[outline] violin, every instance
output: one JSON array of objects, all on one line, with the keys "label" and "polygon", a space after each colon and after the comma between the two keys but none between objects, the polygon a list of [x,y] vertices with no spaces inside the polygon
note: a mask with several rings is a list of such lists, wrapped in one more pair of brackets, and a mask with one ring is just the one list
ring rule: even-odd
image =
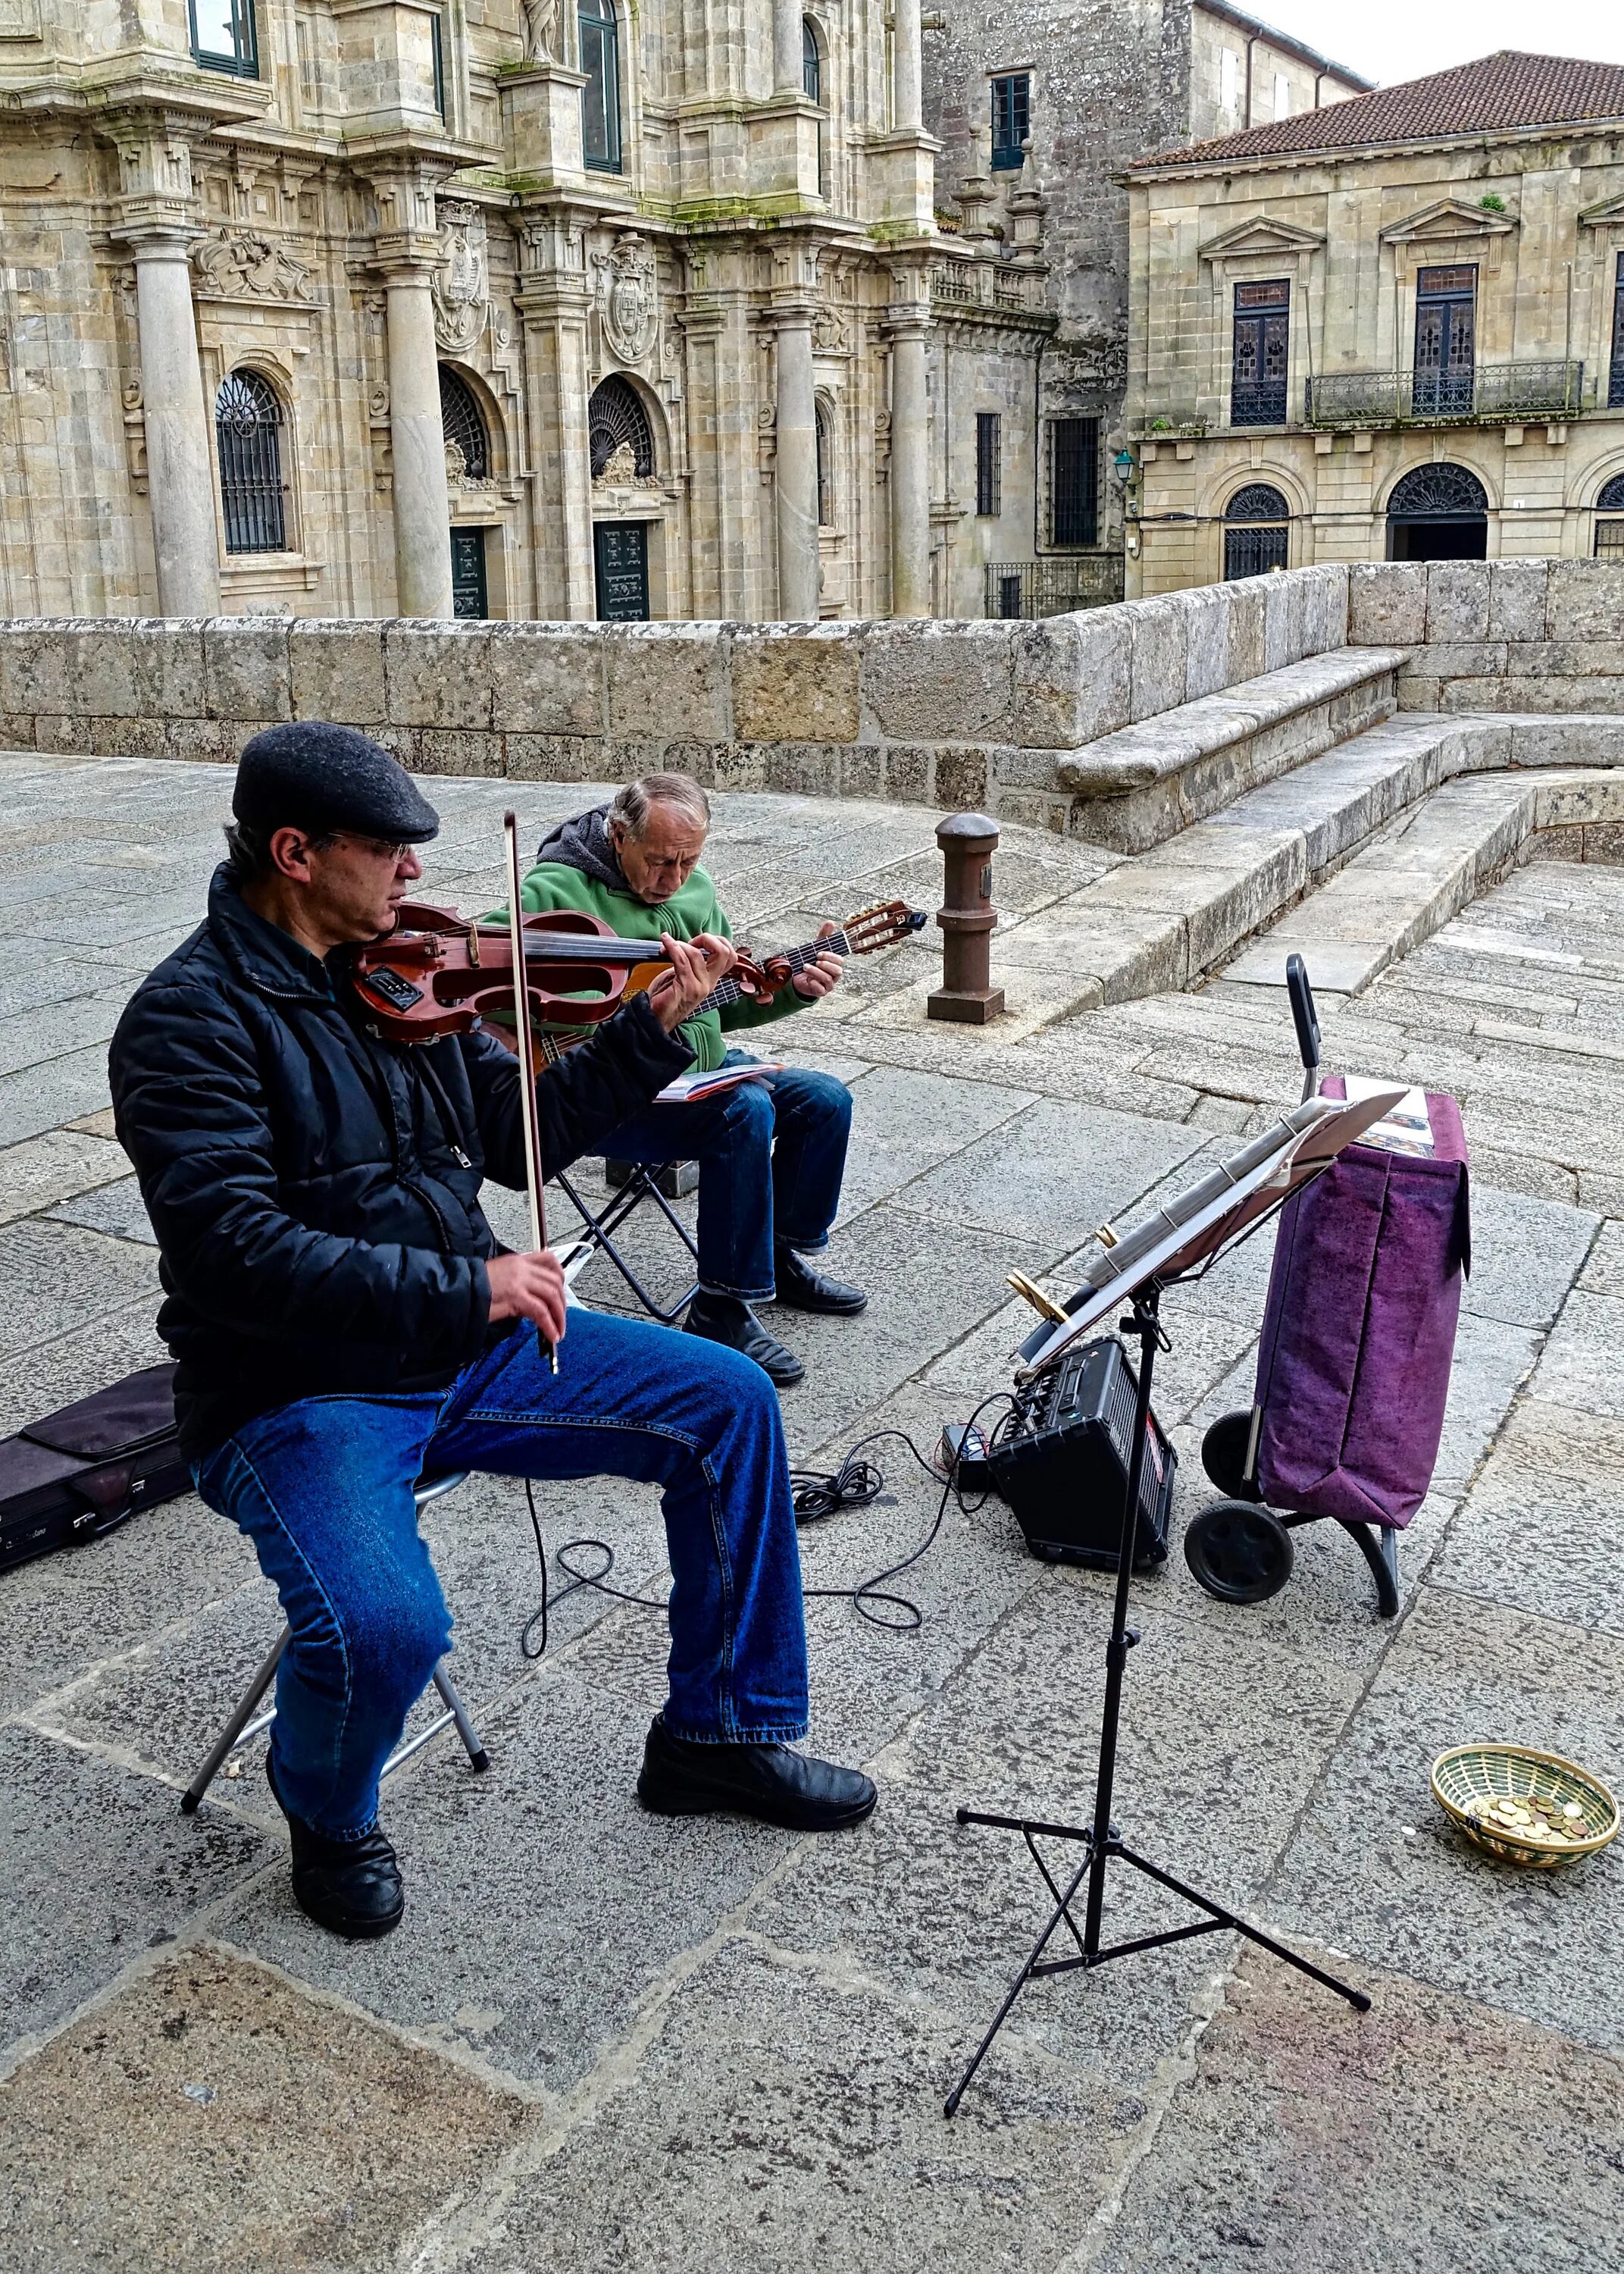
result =
[{"label": "violin", "polygon": [[[387,1041],[413,1043],[473,1031],[488,1014],[515,1015],[514,930],[522,936],[525,995],[533,1021],[585,1028],[605,1021],[629,995],[650,986],[669,962],[656,943],[618,938],[605,922],[583,911],[565,910],[524,915],[518,926],[476,922],[429,904],[405,902],[393,932],[353,952],[348,969],[350,983],[373,1031]],[[765,997],[777,990],[763,968],[741,957],[731,975],[745,992]]]}]

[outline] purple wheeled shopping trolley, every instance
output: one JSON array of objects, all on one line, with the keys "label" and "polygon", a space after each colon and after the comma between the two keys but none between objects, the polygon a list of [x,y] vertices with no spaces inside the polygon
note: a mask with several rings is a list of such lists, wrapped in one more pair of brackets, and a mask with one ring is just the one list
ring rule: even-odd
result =
[{"label": "purple wheeled shopping trolley", "polygon": [[[1206,1433],[1203,1465],[1225,1498],[1202,1510],[1185,1529],[1184,1553],[1194,1576],[1212,1594],[1241,1603],[1265,1600],[1283,1587],[1293,1568],[1291,1530],[1320,1518],[1338,1522],[1362,1548],[1375,1579],[1381,1616],[1398,1610],[1396,1539],[1427,1495],[1441,1436],[1463,1275],[1470,1268],[1467,1149],[1455,1100],[1426,1093],[1427,1130],[1393,1150],[1366,1141],[1350,1145],[1324,1173],[1289,1202],[1280,1214],[1252,1410],[1226,1414]],[[1293,956],[1287,975],[1307,1078],[1304,1093],[1343,1094],[1341,1078],[1319,1081],[1319,1030],[1304,969]]]}]

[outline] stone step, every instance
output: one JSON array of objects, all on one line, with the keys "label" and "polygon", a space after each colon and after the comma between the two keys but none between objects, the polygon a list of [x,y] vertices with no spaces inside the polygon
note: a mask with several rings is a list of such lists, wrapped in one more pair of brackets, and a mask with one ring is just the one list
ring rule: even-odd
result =
[{"label": "stone step", "polygon": [[1302,954],[1315,992],[1354,995],[1363,992],[1382,971],[1432,936],[1526,855],[1537,832],[1614,827],[1624,822],[1624,769],[1594,768],[1469,775],[1447,782],[1380,832],[1362,851],[1244,951],[1222,974],[1225,987],[1282,987],[1287,956]]},{"label": "stone step", "polygon": [[1071,832],[1124,853],[1143,853],[1222,810],[1244,794],[1296,769],[1390,715],[1396,706],[1397,674],[1409,651],[1402,648],[1342,648],[1281,667],[1101,737],[1056,762],[1056,786],[1086,801],[1072,813]]}]

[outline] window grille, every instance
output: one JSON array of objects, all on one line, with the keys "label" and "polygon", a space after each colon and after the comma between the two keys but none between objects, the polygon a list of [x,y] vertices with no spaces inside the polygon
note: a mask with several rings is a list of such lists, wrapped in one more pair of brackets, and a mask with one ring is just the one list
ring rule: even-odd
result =
[{"label": "window grille", "polygon": [[1475,300],[1477,272],[1475,267],[1422,268],[1417,276],[1412,407],[1417,416],[1471,412],[1475,387]]},{"label": "window grille", "polygon": [[1624,561],[1624,517],[1606,519],[1607,516],[1624,516],[1624,474],[1614,477],[1604,485],[1597,499],[1594,551],[1597,557]]},{"label": "window grille", "polygon": [[1234,289],[1234,331],[1232,358],[1231,423],[1236,425],[1282,425],[1287,420],[1289,356],[1289,285],[1283,282],[1237,284]]},{"label": "window grille", "polygon": [[1056,418],[1049,421],[1050,541],[1056,546],[1096,544],[1098,518],[1098,418]]},{"label": "window grille", "polygon": [[256,25],[252,0],[189,0],[191,39],[194,58],[200,67],[244,78],[259,77]]},{"label": "window grille", "polygon": [[486,480],[490,474],[489,436],[483,413],[471,388],[453,370],[443,365],[438,368],[443,436],[446,443],[455,447],[462,455],[463,477],[472,480]]},{"label": "window grille", "polygon": [[1284,495],[1271,484],[1247,484],[1231,498],[1225,512],[1224,552],[1224,581],[1234,581],[1288,566],[1289,508]]},{"label": "window grille", "polygon": [[979,412],[976,417],[976,512],[978,516],[996,516],[1001,510],[1001,420],[998,413]]},{"label": "window grille", "polygon": [[588,81],[582,92],[583,162],[589,169],[619,173],[622,168],[618,27],[612,0],[578,0],[579,64]]},{"label": "window grille", "polygon": [[1468,469],[1447,463],[1430,463],[1412,469],[1396,484],[1388,501],[1388,517],[1405,519],[1477,519],[1487,515],[1487,496],[1479,479]]},{"label": "window grille", "polygon": [[1608,406],[1613,408],[1624,407],[1624,251],[1617,256],[1608,397]]},{"label": "window grille", "polygon": [[836,524],[833,471],[833,427],[829,405],[820,397],[816,400],[815,410],[816,465],[817,518],[820,528],[833,528]]},{"label": "window grille", "polygon": [[227,553],[280,553],[287,549],[284,493],[281,464],[282,405],[272,386],[257,373],[241,369],[228,375],[217,391],[214,411]]},{"label": "window grille", "polygon": [[1004,74],[991,79],[991,166],[996,170],[1017,169],[1024,164],[1023,145],[1030,131],[1030,74]]},{"label": "window grille", "polygon": [[617,374],[604,380],[589,401],[589,439],[591,476],[595,480],[604,474],[613,455],[623,445],[629,445],[633,455],[635,474],[640,477],[651,476],[655,471],[652,432],[643,405],[630,383]]}]

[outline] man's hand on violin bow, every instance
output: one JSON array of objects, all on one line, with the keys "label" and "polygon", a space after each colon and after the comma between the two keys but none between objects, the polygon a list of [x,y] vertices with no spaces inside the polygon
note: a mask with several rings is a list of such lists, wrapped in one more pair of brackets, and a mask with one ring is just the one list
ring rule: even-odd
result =
[{"label": "man's hand on violin bow", "polygon": [[[838,983],[843,975],[844,966],[840,957],[825,953],[806,966],[796,975],[793,983],[796,992],[808,1000],[816,1000],[830,992]],[[817,936],[820,939],[831,936],[838,928],[832,921],[826,921],[822,926]]]},{"label": "man's hand on violin bow", "polygon": [[485,1266],[491,1297],[489,1318],[494,1323],[517,1317],[534,1323],[548,1344],[561,1343],[566,1330],[567,1313],[564,1273],[557,1256],[549,1250],[539,1253],[506,1254],[490,1259]]},{"label": "man's hand on violin bow", "polygon": [[671,968],[659,975],[648,990],[648,1000],[666,1033],[672,1032],[699,1007],[737,962],[737,953],[730,942],[702,931],[686,944],[662,934],[660,945]]}]

